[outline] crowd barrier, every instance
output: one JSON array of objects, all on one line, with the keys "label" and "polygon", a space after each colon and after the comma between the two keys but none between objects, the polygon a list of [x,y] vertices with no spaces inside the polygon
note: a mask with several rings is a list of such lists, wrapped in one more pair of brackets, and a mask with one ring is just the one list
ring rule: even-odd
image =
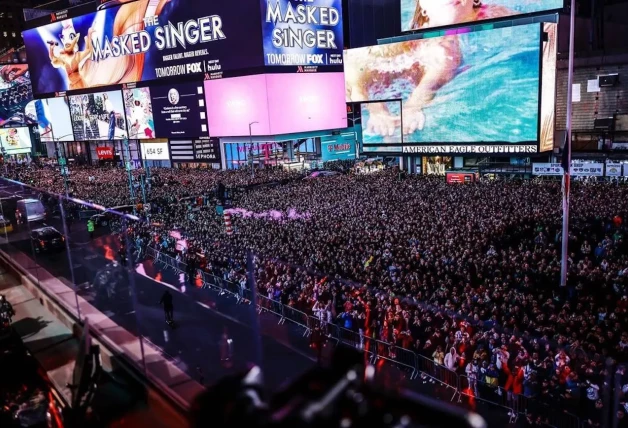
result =
[{"label": "crowd barrier", "polygon": [[[368,362],[374,364],[379,361],[387,362],[406,372],[410,381],[420,377],[424,382],[436,383],[453,393],[450,401],[460,403],[465,398],[486,403],[493,410],[501,409],[508,414],[511,423],[515,423],[518,418],[524,418],[529,414],[543,417],[548,419],[550,427],[561,428],[578,428],[584,425],[579,417],[566,411],[558,411],[549,405],[519,394],[510,394],[500,386],[487,383],[449,369],[424,356],[410,350],[367,336],[364,332],[351,330],[340,326],[322,316],[313,316],[275,300],[258,294],[257,299],[257,313],[270,312],[278,317],[277,324],[283,324],[287,321],[303,328],[303,336],[308,337],[317,329],[334,342],[363,351]],[[243,300],[252,302],[250,291],[233,282],[198,269],[196,273],[201,279],[203,288],[212,288],[236,298],[239,302]],[[151,258],[156,265],[179,274],[189,275],[186,264],[149,246],[146,250],[146,256]]]}]

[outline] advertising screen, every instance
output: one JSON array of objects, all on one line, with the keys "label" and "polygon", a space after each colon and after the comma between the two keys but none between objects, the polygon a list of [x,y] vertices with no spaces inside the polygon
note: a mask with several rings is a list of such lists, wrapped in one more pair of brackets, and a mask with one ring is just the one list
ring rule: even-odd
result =
[{"label": "advertising screen", "polygon": [[7,154],[11,155],[14,154],[31,153],[31,141],[29,129],[28,127],[19,127],[17,128],[4,128],[0,129],[0,149]]},{"label": "advertising screen", "polygon": [[325,138],[321,138],[321,157],[324,162],[338,160],[348,160],[356,158],[356,146],[355,135],[352,131],[351,133],[346,133],[335,136],[329,136]]},{"label": "advertising screen", "polygon": [[401,19],[402,31],[408,31],[434,28],[516,16],[517,15],[545,12],[562,8],[565,0],[469,0],[453,1],[431,0],[401,0]]},{"label": "advertising screen", "polygon": [[[361,120],[363,149],[364,152],[385,152],[390,150],[386,145],[393,144],[401,145],[402,141],[402,134],[401,129],[402,125],[401,108],[401,100],[392,101],[388,101],[364,103],[360,105],[362,121]],[[393,114],[386,116],[389,119],[385,121],[370,120],[385,112],[389,112]],[[376,146],[367,146],[375,143]]]},{"label": "advertising screen", "polygon": [[142,158],[146,160],[170,160],[170,155],[169,151],[168,142],[164,141],[165,142],[141,142],[140,145]]},{"label": "advertising screen", "polygon": [[207,98],[209,131],[211,136],[217,137],[232,136],[249,136],[249,123],[251,135],[275,135],[346,127],[346,105],[344,99],[344,73],[334,72],[331,73],[307,73],[258,75],[206,81],[205,90]]},{"label": "advertising screen", "polygon": [[264,63],[268,66],[303,66],[307,67],[336,66],[341,67],[343,62],[343,54],[342,0],[310,0],[306,2],[299,0],[260,0],[263,19]]},{"label": "advertising screen", "polygon": [[541,152],[553,150],[554,146],[555,117],[556,101],[556,81],[557,59],[557,29],[558,25],[554,23],[545,23],[543,30],[547,35],[547,41],[543,41],[542,78],[541,101],[541,120],[539,150]]},{"label": "advertising screen", "polygon": [[194,148],[195,160],[199,162],[220,163],[221,159],[220,142],[218,138],[212,138],[204,140],[198,140],[194,141]]},{"label": "advertising screen", "polygon": [[25,114],[25,107],[33,98],[32,94],[31,83],[28,65],[20,64],[11,64],[9,65],[0,65],[0,127],[17,127],[30,125],[35,122],[34,117],[30,117]]},{"label": "advertising screen", "polygon": [[236,5],[231,1],[163,0],[139,0],[70,19],[60,20],[47,25],[25,31],[23,36],[32,76],[33,92],[40,95],[100,86],[136,82],[171,77],[202,77],[206,74],[219,77],[223,72],[263,66],[259,0],[239,0]]},{"label": "advertising screen", "polygon": [[79,141],[106,140],[118,140],[128,138],[124,111],[124,106],[121,91],[111,91],[90,94],[78,95],[69,97],[70,113],[75,140]]},{"label": "advertising screen", "polygon": [[151,101],[151,90],[147,87],[141,88],[123,89],[124,106],[130,139],[152,139],[156,137],[155,132],[155,128],[153,116],[153,107]]},{"label": "advertising screen", "polygon": [[[461,152],[498,153],[536,153],[538,144],[541,29],[540,23],[527,25],[489,30],[345,50],[345,69],[347,102],[372,101],[398,99],[403,100],[403,153]],[[401,146],[389,146],[390,124],[401,122],[400,112],[383,108],[362,118],[363,128],[370,130],[369,144],[389,145],[386,151],[401,152]]]},{"label": "advertising screen", "polygon": [[151,88],[151,94],[156,133],[159,138],[166,138],[197,137],[208,136],[204,88],[203,82],[161,86]]},{"label": "advertising screen", "polygon": [[253,75],[224,79],[205,81],[205,90],[207,106],[207,112],[209,131],[210,135],[214,137],[239,136],[249,136],[249,127],[252,135],[271,135],[270,127],[265,75]]},{"label": "advertising screen", "polygon": [[27,105],[25,109],[27,116],[35,118],[37,122],[40,140],[44,142],[61,141],[74,141],[73,129],[69,111],[68,101],[64,96],[57,98],[53,98],[33,100]]}]

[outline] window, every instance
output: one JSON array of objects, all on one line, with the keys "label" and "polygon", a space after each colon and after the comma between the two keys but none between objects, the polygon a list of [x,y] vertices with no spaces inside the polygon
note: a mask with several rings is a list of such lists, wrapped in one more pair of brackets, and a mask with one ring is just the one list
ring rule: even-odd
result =
[{"label": "window", "polygon": [[14,32],[12,32],[12,37],[15,38],[16,37],[16,33]]},{"label": "window", "polygon": [[7,33],[5,30],[3,33],[4,38],[5,37],[7,37]]}]

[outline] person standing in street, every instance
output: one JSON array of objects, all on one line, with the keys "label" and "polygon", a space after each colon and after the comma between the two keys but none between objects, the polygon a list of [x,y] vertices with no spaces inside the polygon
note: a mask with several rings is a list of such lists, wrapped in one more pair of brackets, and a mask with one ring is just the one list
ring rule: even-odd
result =
[{"label": "person standing in street", "polygon": [[163,305],[166,323],[170,325],[174,322],[173,317],[173,313],[174,309],[173,304],[173,298],[169,290],[166,290],[162,296],[159,302],[160,305]]}]

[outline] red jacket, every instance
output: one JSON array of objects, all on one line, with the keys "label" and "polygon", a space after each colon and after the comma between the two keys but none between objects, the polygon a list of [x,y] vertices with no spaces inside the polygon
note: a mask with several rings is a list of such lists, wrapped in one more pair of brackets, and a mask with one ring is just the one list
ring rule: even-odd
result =
[{"label": "red jacket", "polygon": [[514,374],[505,364],[503,367],[504,372],[508,375],[507,380],[504,389],[507,391],[511,391],[515,394],[522,394],[523,390],[523,382],[524,376],[522,368],[519,368]]}]

